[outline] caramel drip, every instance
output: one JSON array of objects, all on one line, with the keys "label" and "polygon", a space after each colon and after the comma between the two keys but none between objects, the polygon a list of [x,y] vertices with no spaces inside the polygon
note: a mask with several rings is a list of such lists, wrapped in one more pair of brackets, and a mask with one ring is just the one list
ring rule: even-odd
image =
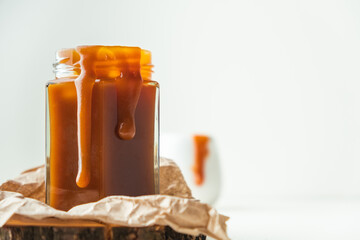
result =
[{"label": "caramel drip", "polygon": [[141,48],[123,47],[87,46],[81,46],[76,49],[80,56],[80,62],[81,72],[79,76],[75,81],[77,96],[78,160],[78,170],[76,182],[79,187],[84,188],[88,186],[91,178],[90,174],[91,170],[90,162],[91,154],[91,114],[92,90],[96,79],[115,79],[118,96],[118,122],[115,130],[120,139],[129,140],[135,136],[135,127],[134,114],[141,90],[142,80],[140,73],[140,58]]},{"label": "caramel drip", "polygon": [[194,174],[195,184],[199,186],[203,184],[205,177],[205,169],[204,171],[205,165],[205,161],[209,154],[208,144],[210,139],[208,136],[202,135],[195,135],[193,136],[194,146],[194,163],[192,169]]},{"label": "caramel drip", "polygon": [[118,109],[118,124],[116,130],[119,138],[124,140],[128,140],[132,139],[135,135],[136,130],[134,118],[137,103],[140,95],[142,83],[142,79],[139,72],[130,72],[125,74],[122,78],[117,79],[117,96],[118,106],[124,106],[119,108]]},{"label": "caramel drip", "polygon": [[81,59],[80,58],[81,73],[75,81],[76,90],[77,94],[77,125],[78,147],[78,172],[76,180],[77,185],[82,188],[86,187],[90,181],[90,172],[91,168],[90,164],[91,138],[91,98],[93,86],[95,84],[96,76],[93,67],[94,55],[96,52],[94,48],[78,47],[76,50],[79,52]]}]

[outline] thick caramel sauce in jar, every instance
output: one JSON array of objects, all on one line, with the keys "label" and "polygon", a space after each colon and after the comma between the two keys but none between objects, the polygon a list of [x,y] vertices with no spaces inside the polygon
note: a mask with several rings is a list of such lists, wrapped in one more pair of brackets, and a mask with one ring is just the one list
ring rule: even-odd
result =
[{"label": "thick caramel sauce in jar", "polygon": [[47,86],[47,170],[46,192],[47,203],[53,207],[62,210],[67,210],[76,205],[94,201],[110,195],[123,195],[134,196],[154,194],[158,193],[158,103],[159,87],[157,82],[151,80],[151,52],[134,47],[104,46],[81,46],[74,49],[65,49],[57,52],[57,61],[55,65],[56,79],[49,82]]}]

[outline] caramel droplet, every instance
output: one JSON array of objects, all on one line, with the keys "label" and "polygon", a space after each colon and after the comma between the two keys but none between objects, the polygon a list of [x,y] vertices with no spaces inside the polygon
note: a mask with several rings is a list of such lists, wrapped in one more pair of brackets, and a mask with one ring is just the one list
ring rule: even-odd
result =
[{"label": "caramel droplet", "polygon": [[118,128],[117,133],[120,138],[124,140],[128,140],[132,139],[135,135],[136,130],[135,128],[135,124],[133,120],[134,119],[128,119],[118,123]]}]

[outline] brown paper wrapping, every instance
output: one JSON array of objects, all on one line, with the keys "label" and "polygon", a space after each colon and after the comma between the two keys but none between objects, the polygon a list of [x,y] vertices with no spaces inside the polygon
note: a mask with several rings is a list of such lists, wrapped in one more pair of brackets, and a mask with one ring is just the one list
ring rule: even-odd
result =
[{"label": "brown paper wrapping", "polygon": [[142,227],[156,225],[167,225],[171,227],[176,231],[181,233],[194,235],[203,234],[218,239],[229,239],[226,232],[226,223],[228,217],[221,215],[212,207],[197,200],[192,198],[191,193],[182,175],[180,170],[174,162],[162,157],[160,165],[160,195],[154,195],[137,197],[115,196],[106,197],[96,202],[76,206],[66,212],[57,210],[44,203],[45,189],[44,177],[45,175],[45,167],[43,166],[25,171],[18,177],[12,180],[6,182],[0,186],[0,227],[4,225],[12,216],[20,216],[32,218],[40,221],[50,217],[54,217],[59,219],[90,220],[99,221],[106,224],[110,224],[127,227]]}]

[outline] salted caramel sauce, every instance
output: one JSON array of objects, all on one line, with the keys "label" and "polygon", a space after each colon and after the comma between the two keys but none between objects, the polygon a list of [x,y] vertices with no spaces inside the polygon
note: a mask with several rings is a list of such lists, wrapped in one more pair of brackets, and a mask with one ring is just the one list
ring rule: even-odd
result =
[{"label": "salted caramel sauce", "polygon": [[[72,207],[81,204],[96,201],[107,196],[116,195],[137,196],[154,194],[158,193],[158,188],[156,168],[157,164],[158,104],[159,84],[152,80],[152,67],[151,54],[148,50],[128,47],[114,47],[94,46],[95,51],[84,53],[94,58],[93,67],[89,66],[88,72],[91,77],[86,79],[92,84],[91,103],[88,111],[91,115],[89,125],[90,130],[87,135],[91,137],[89,151],[85,153],[89,158],[87,163],[82,159],[90,172],[86,177],[89,182],[86,187],[79,187],[76,180],[79,172],[79,144],[78,97],[76,84],[82,85],[76,82],[84,71],[80,63],[81,55],[78,49],[62,49],[56,52],[56,62],[54,66],[56,79],[49,81],[47,85],[47,89],[49,148],[48,152],[47,203],[54,208],[67,211]],[[123,101],[119,102],[125,88],[129,87],[130,92],[139,81],[138,72],[139,56],[140,54],[140,72],[142,80],[140,95],[135,105],[124,106]],[[126,118],[119,115],[119,111],[131,115],[131,109],[124,112],[123,108],[135,107],[133,128],[128,131],[135,131],[134,138],[125,141],[126,135],[120,136],[126,129],[119,132],[120,123]],[[137,96],[130,96],[133,101]],[[128,83],[133,81],[134,85]]]},{"label": "salted caramel sauce", "polygon": [[205,162],[209,154],[209,148],[208,146],[210,139],[208,136],[204,135],[194,135],[193,137],[194,149],[194,163],[192,168],[194,175],[195,184],[200,186],[204,183],[205,175]]},{"label": "salted caramel sauce", "polygon": [[117,126],[113,127],[120,139],[129,140],[135,136],[136,129],[135,125],[134,116],[142,85],[142,78],[140,72],[140,65],[141,49],[136,47],[102,46],[80,46],[75,49],[80,56],[80,65],[81,71],[75,82],[77,97],[77,115],[78,159],[78,171],[76,181],[77,185],[82,188],[88,186],[91,176],[91,168],[90,164],[91,152],[91,116],[92,90],[95,83],[96,79],[115,79],[117,92],[118,112]]}]

